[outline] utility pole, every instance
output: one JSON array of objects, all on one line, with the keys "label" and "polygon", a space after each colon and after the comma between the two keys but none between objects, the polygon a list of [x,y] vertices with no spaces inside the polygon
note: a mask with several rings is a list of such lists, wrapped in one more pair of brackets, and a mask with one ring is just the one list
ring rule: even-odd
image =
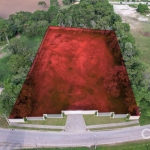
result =
[{"label": "utility pole", "polygon": [[37,142],[38,138],[39,137],[36,137],[35,146],[36,144],[36,149],[38,150]]},{"label": "utility pole", "polygon": [[96,149],[97,139],[95,134],[94,137],[94,149]]}]

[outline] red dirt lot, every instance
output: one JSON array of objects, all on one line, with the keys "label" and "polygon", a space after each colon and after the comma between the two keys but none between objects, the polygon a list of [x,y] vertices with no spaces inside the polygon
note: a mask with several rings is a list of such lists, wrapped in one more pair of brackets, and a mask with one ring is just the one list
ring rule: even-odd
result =
[{"label": "red dirt lot", "polygon": [[130,112],[134,115],[137,106],[134,97],[125,66],[122,60],[122,56],[120,51],[115,32],[109,31],[87,29],[71,28],[49,27],[39,49],[33,64],[29,72],[26,80],[24,84],[12,111],[9,118],[17,118],[29,116],[41,116],[44,114],[54,114],[61,113],[61,110],[97,110],[100,112],[108,112],[113,111],[116,113],[126,113]]}]

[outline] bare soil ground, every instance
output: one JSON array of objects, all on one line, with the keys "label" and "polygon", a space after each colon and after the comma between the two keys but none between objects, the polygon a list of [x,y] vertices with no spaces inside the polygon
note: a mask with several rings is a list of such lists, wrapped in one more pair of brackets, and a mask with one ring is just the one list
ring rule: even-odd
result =
[{"label": "bare soil ground", "polygon": [[[107,90],[105,85],[109,85],[113,82],[112,73],[110,73],[113,68],[120,66],[121,71],[123,75],[127,75],[126,69],[122,65],[122,59],[121,54],[115,33],[112,31],[105,31],[97,30],[99,31],[85,29],[69,28],[49,27],[40,47],[33,64],[29,71],[28,75],[12,111],[10,118],[29,116],[31,117],[40,116],[44,114],[60,114],[62,110],[97,110],[100,112],[110,112],[114,111],[115,113],[124,114],[128,113],[128,111],[124,100],[125,98],[122,92],[120,96],[113,98]],[[129,97],[133,97],[133,92],[128,88],[129,93]],[[117,49],[114,56],[112,54],[112,50]],[[128,76],[125,76],[125,81],[129,82]],[[108,80],[109,75],[112,79]],[[134,97],[132,100],[135,102]]]},{"label": "bare soil ground", "polygon": [[[43,6],[38,6],[38,2],[41,0],[14,0],[16,1],[12,0],[0,0],[0,17],[8,19],[6,18],[9,18],[9,15],[12,14],[17,13],[15,12],[26,11],[33,12],[37,10],[47,10],[50,5],[50,0],[43,0],[46,2],[47,6],[46,8],[42,7]],[[58,0],[58,1],[62,6],[62,0]]]},{"label": "bare soil ground", "polygon": [[142,27],[143,23],[145,23],[150,22],[150,17],[146,16],[144,16],[140,14],[136,11],[136,8],[133,8],[127,5],[114,5],[114,10],[116,14],[120,15],[123,21],[124,22],[125,22],[130,24],[131,32],[134,31],[140,30],[142,31],[143,29],[143,25]]}]

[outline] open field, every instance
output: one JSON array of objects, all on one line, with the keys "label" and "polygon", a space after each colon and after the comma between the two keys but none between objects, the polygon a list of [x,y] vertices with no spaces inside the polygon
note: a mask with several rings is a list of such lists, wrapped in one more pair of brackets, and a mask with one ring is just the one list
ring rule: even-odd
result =
[{"label": "open field", "polygon": [[139,14],[136,10],[136,8],[132,8],[127,5],[114,5],[114,7],[115,13],[119,14],[124,22],[126,22],[130,24],[130,26],[131,32],[135,39],[135,43],[137,47],[140,51],[141,53],[140,60],[147,65],[149,72],[150,70],[150,58],[149,60],[150,52],[150,20],[150,16],[147,16]]},{"label": "open field", "polygon": [[[16,1],[10,0],[0,0],[0,17],[4,18],[8,18],[10,14],[13,14],[17,12],[24,11],[33,12],[37,10],[47,10],[47,8],[48,8],[50,4],[50,0],[43,0],[46,2],[47,6],[46,8],[42,7],[43,6],[38,6],[38,2],[41,0],[14,0]],[[62,0],[58,0],[58,1],[62,6]]]}]

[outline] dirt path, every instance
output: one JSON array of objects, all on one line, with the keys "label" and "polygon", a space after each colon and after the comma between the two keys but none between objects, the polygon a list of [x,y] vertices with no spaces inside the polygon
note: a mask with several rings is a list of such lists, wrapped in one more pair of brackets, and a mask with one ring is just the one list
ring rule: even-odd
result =
[{"label": "dirt path", "polygon": [[[46,3],[48,7],[47,8],[41,7],[43,6],[38,6],[38,2],[41,0],[14,0],[16,1],[10,0],[0,0],[0,17],[8,19],[6,18],[8,18],[10,14],[14,14],[14,13],[22,11],[26,11],[33,12],[37,10],[47,10],[47,9],[50,5],[50,0],[44,0]],[[62,0],[58,0],[58,1],[62,6]]]},{"label": "dirt path", "polygon": [[138,13],[135,8],[132,8],[127,5],[114,5],[114,9],[115,13],[119,14],[124,22],[129,23],[130,25],[131,32],[134,38],[135,38],[135,42],[136,46],[140,51],[140,56],[139,58],[143,64],[144,63],[147,67],[147,68],[144,73],[144,76],[148,83],[150,80],[150,75],[149,77],[150,71],[150,61],[149,57],[150,53],[150,44],[149,40],[150,36],[150,15],[145,16]]},{"label": "dirt path", "polygon": [[4,89],[0,87],[0,96],[1,94],[3,90]]},{"label": "dirt path", "polygon": [[150,17],[145,17],[139,14],[136,10],[136,8],[129,7],[128,5],[114,5],[114,9],[115,13],[120,15],[124,23],[125,22],[126,22],[130,24],[131,31],[132,30],[136,30],[141,29],[141,22],[145,22],[149,20],[150,18]]}]

